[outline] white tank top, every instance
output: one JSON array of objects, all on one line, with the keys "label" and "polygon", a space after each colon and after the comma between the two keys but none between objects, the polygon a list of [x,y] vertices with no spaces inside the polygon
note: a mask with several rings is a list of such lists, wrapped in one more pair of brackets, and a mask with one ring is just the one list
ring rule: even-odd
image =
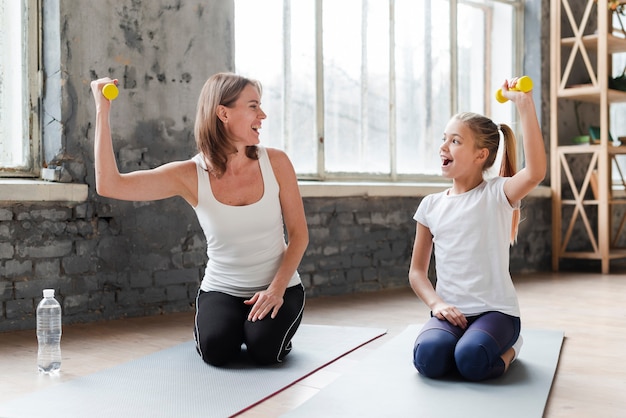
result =
[{"label": "white tank top", "polygon": [[[198,204],[194,208],[206,238],[208,260],[201,286],[202,291],[218,291],[238,297],[251,297],[257,291],[267,289],[280,265],[286,246],[281,206],[279,198],[279,185],[274,175],[266,149],[258,145],[259,161],[265,191],[260,201],[244,206],[232,206],[221,203],[213,195],[205,162],[200,154],[192,158],[197,167],[198,183]],[[296,270],[287,287],[299,284],[301,280]]]}]

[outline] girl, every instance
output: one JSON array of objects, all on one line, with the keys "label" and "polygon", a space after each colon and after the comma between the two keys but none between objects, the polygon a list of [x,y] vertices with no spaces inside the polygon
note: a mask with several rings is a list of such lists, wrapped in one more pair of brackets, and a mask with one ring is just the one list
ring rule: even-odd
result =
[{"label": "girl", "polygon": [[[509,270],[509,246],[516,238],[521,200],[542,181],[546,173],[546,158],[543,140],[531,94],[509,90],[518,82],[516,78],[503,83],[502,94],[516,104],[520,117],[526,161],[525,167],[515,174],[515,138],[511,129],[504,124],[498,125],[486,117],[472,113],[461,113],[453,116],[446,127],[440,151],[442,175],[452,179],[452,186],[446,191],[424,197],[413,218],[418,221],[408,280],[414,292],[431,310],[431,317],[420,331],[414,346],[414,365],[422,375],[437,379],[456,369],[465,379],[476,381],[502,376],[517,355],[522,343],[520,332],[520,310]],[[504,146],[500,175],[487,181],[483,175],[494,163],[501,135]],[[427,275],[434,243],[437,279],[436,291]]]}]

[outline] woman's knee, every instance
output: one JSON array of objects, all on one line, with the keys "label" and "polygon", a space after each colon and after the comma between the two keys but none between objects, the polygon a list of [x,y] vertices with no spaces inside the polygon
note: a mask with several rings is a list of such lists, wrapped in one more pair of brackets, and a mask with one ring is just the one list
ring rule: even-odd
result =
[{"label": "woman's knee", "polygon": [[208,364],[215,366],[222,366],[234,360],[240,355],[241,349],[241,343],[237,343],[236,340],[230,340],[222,336],[210,335],[202,335],[200,338],[196,333],[195,337],[196,341],[196,348],[203,361]]},{"label": "woman's knee", "polygon": [[234,351],[228,352],[221,350],[217,350],[209,348],[205,348],[200,351],[201,359],[206,363],[210,365],[218,367],[223,366],[234,361],[238,357],[239,353]]},{"label": "woman's knee", "polygon": [[253,336],[249,336],[246,342],[247,353],[252,361],[258,365],[268,365],[280,363],[291,350],[292,344],[289,335],[277,335],[273,333],[257,333]]},{"label": "woman's knee", "polygon": [[273,319],[267,317],[259,321],[253,322],[246,322],[244,333],[245,333],[245,342],[248,353],[252,361],[259,365],[267,365],[280,363],[291,350],[292,344],[291,342],[301,323],[304,304],[304,294],[301,286],[297,287],[288,288],[289,296],[287,302],[279,311],[277,316]]},{"label": "woman's knee", "polygon": [[272,350],[265,347],[261,347],[247,346],[247,350],[251,360],[256,364],[262,366],[270,365],[278,363],[283,360],[279,355],[281,350]]}]

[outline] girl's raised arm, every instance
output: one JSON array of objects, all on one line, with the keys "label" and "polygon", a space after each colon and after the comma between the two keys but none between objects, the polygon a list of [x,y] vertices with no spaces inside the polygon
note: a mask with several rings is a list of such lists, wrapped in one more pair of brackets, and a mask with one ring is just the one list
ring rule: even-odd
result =
[{"label": "girl's raised arm", "polygon": [[532,92],[509,91],[509,87],[515,85],[516,79],[503,83],[502,95],[514,103],[515,103],[519,113],[522,130],[523,144],[525,159],[525,166],[506,182],[504,188],[505,193],[511,203],[519,201],[529,193],[545,178],[547,167],[545,147],[541,131],[537,117]]}]

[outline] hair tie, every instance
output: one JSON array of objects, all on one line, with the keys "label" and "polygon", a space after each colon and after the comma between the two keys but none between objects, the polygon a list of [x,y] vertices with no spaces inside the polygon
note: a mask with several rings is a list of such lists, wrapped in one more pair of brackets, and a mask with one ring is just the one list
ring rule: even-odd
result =
[{"label": "hair tie", "polygon": [[497,124],[497,131],[501,141],[504,141],[505,139],[504,130],[503,132],[502,126],[501,124]]}]

